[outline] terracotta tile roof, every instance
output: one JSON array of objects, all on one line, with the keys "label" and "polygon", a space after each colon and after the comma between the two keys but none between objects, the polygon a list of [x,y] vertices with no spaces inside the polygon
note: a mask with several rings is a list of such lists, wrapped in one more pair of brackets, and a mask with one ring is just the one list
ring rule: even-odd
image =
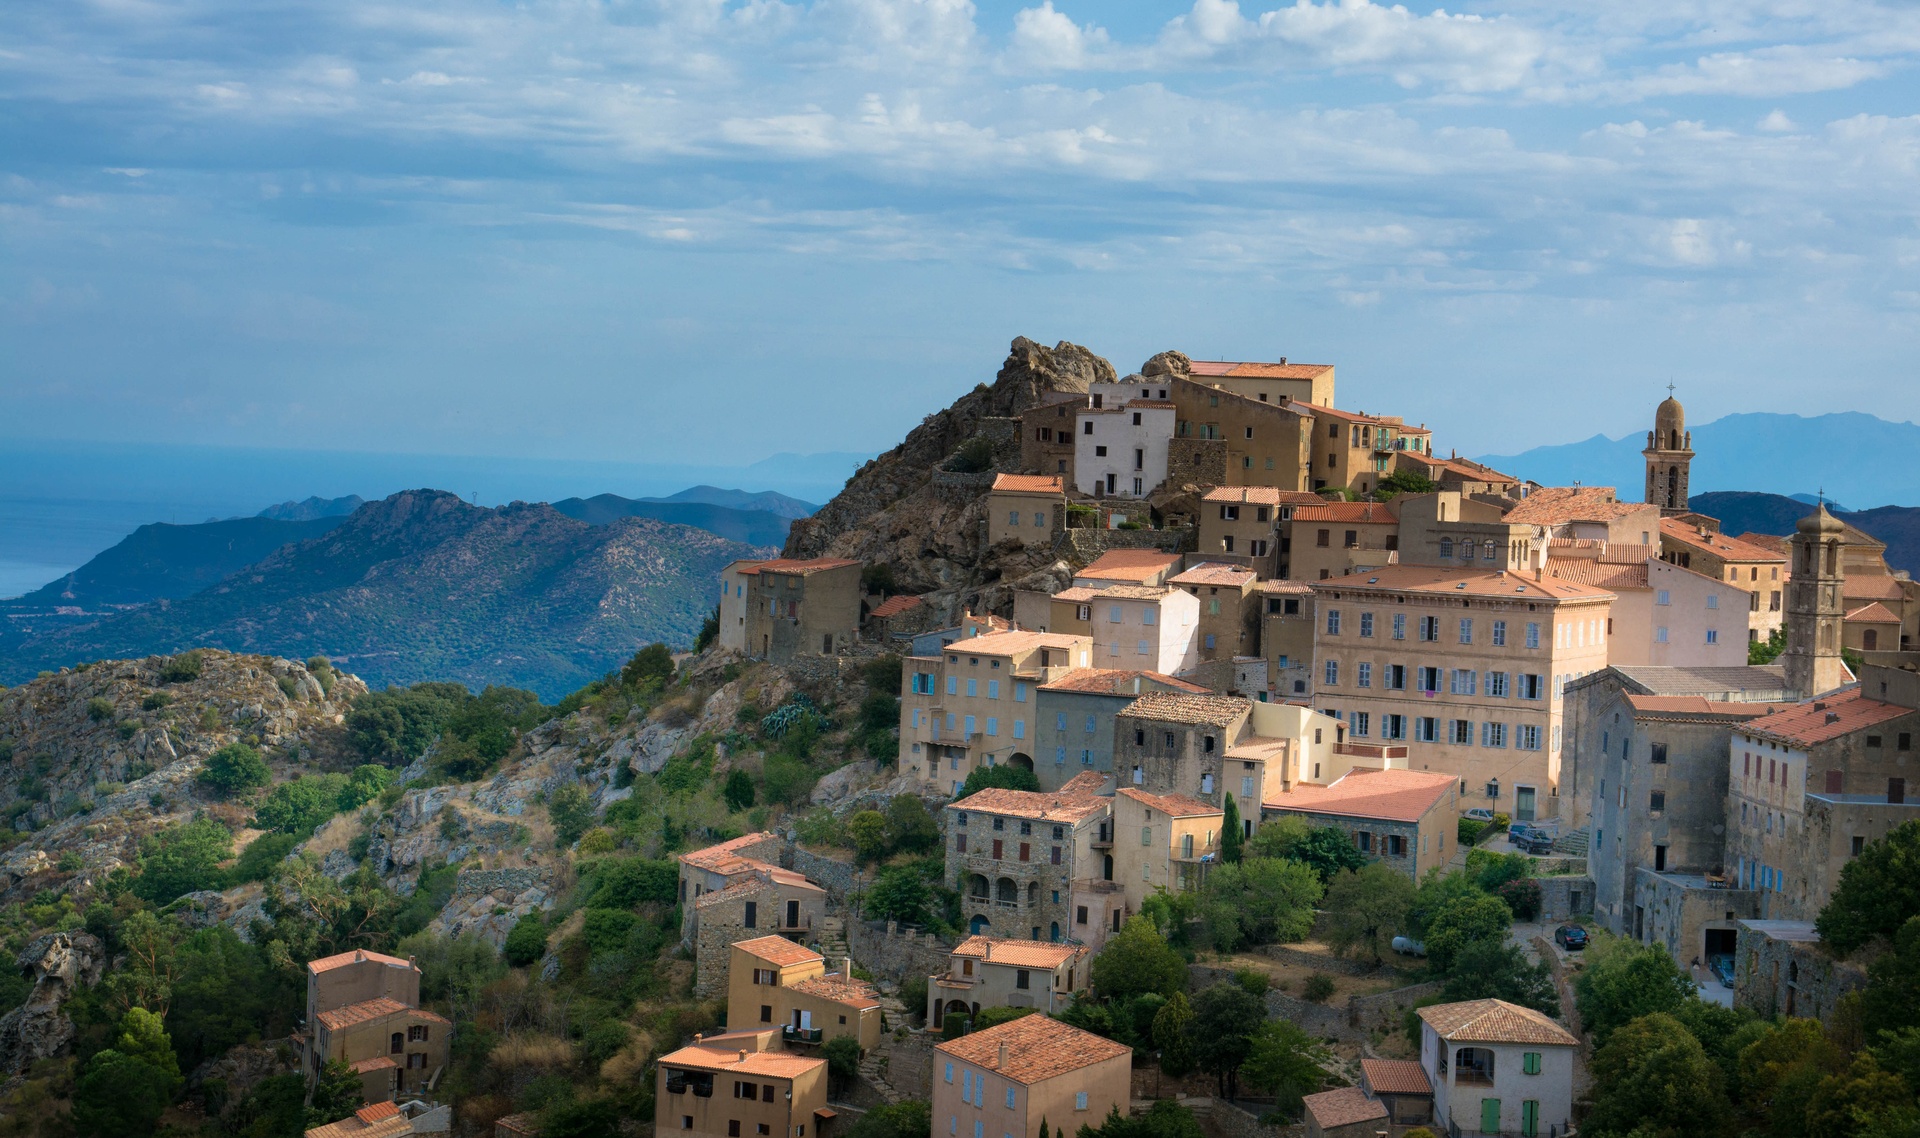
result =
[{"label": "terracotta tile roof", "polygon": [[1286,579],[1269,579],[1261,581],[1258,587],[1263,594],[1311,594],[1313,590],[1308,582]]},{"label": "terracotta tile roof", "polygon": [[1417,1061],[1362,1058],[1361,1064],[1365,1085],[1375,1094],[1433,1095],[1433,1088],[1423,1067]]},{"label": "terracotta tile roof", "polygon": [[[1305,401],[1295,400],[1291,405],[1302,409],[1313,416],[1365,424],[1376,424],[1399,427],[1404,425],[1397,420],[1373,416],[1366,413],[1342,410],[1327,406],[1313,404]],[[1427,433],[1416,429],[1411,433]]]},{"label": "terracotta tile roof", "polygon": [[1148,684],[1163,685],[1174,690],[1194,694],[1209,694],[1211,689],[1154,671],[1076,668],[1050,683],[1039,685],[1040,690],[1126,696],[1140,694],[1132,690],[1137,679],[1143,688]]},{"label": "terracotta tile roof", "polygon": [[1109,550],[1089,565],[1073,574],[1077,578],[1122,581],[1140,583],[1174,570],[1180,563],[1182,556],[1147,550]]},{"label": "terracotta tile roof", "polygon": [[318,1013],[316,1018],[331,1030],[366,1022],[385,1016],[410,1010],[407,1005],[389,997],[380,997]]},{"label": "terracotta tile roof", "polygon": [[1067,650],[1085,647],[1088,643],[1087,637],[1025,630],[993,631],[979,636],[957,640],[945,646],[942,651],[947,654],[958,655],[974,654],[1010,657],[1044,648]]},{"label": "terracotta tile roof", "polygon": [[1900,623],[1900,617],[1878,600],[1847,613],[1844,618],[1847,621],[1859,623]]},{"label": "terracotta tile roof", "polygon": [[1398,519],[1391,503],[1357,502],[1324,502],[1318,505],[1303,505],[1296,509],[1293,516],[1294,522],[1319,522],[1365,524],[1397,524]]},{"label": "terracotta tile roof", "polygon": [[1571,1046],[1577,1046],[1579,1041],[1564,1028],[1542,1013],[1497,999],[1483,999],[1456,1003],[1435,1005],[1417,1009],[1417,1014],[1443,1038],[1453,1042],[1484,1042]]},{"label": "terracotta tile roof", "polygon": [[[1084,1069],[1095,1064],[1131,1054],[1129,1047],[1037,1013],[937,1045],[936,1050],[977,1067],[994,1070],[1004,1078],[1028,1085]],[[999,1059],[1002,1044],[1007,1052],[1004,1066]]]},{"label": "terracotta tile roof", "polygon": [[707,892],[695,899],[693,903],[696,909],[738,900],[778,888],[788,890],[801,890],[824,895],[825,890],[798,873],[771,866],[759,866],[754,874],[743,880],[731,882],[724,888]]},{"label": "terracotta tile roof", "polygon": [[1049,494],[1063,494],[1063,479],[1057,475],[1038,476],[1002,473],[997,475],[992,485],[992,491],[1003,493]]},{"label": "terracotta tile roof", "polygon": [[[791,1080],[825,1064],[826,1060],[784,1051],[760,1051],[749,1047],[744,1049],[724,1046],[730,1037],[722,1035],[678,1049],[657,1060],[658,1066],[683,1068],[730,1074],[743,1074]],[[732,1037],[741,1040],[746,1033]]]},{"label": "terracotta tile roof", "polygon": [[1144,695],[1119,714],[1130,718],[1228,727],[1245,716],[1251,708],[1251,701],[1241,697],[1167,692],[1157,692]]},{"label": "terracotta tile roof", "polygon": [[678,860],[683,864],[705,869],[717,870],[731,862],[749,862],[756,865],[765,864],[738,854],[740,849],[776,840],[776,835],[764,831],[749,834],[698,850],[679,855]]},{"label": "terracotta tile roof", "polygon": [[972,957],[989,963],[1026,968],[1054,969],[1085,952],[1080,946],[1025,939],[1000,938],[982,935],[973,935],[964,940],[951,951],[950,956]]},{"label": "terracotta tile roof", "polygon": [[742,574],[750,575],[765,572],[791,573],[806,575],[822,571],[860,565],[860,561],[840,558],[792,559],[781,558],[760,562],[750,568],[741,570]]},{"label": "terracotta tile roof", "polygon": [[1120,787],[1116,793],[1151,809],[1157,810],[1171,817],[1193,817],[1223,814],[1222,809],[1204,801],[1181,795],[1158,795],[1127,787]]},{"label": "terracotta tile roof", "polygon": [[855,1009],[875,1008],[880,1006],[877,990],[865,981],[846,978],[837,973],[831,973],[801,981],[791,986],[791,990],[827,999]]},{"label": "terracotta tile roof", "polygon": [[1786,556],[1779,551],[1709,531],[1704,533],[1676,518],[1662,518],[1660,525],[1662,538],[1672,540],[1696,550],[1710,553],[1726,561],[1741,561],[1782,562]]},{"label": "terracotta tile roof", "polygon": [[1263,807],[1271,809],[1415,823],[1458,785],[1457,776],[1429,771],[1355,769],[1325,787],[1297,782],[1291,791],[1270,790]]},{"label": "terracotta tile roof", "polygon": [[386,1118],[397,1117],[400,1113],[400,1109],[396,1103],[389,1101],[366,1105],[355,1111],[354,1117],[365,1123],[371,1123]]},{"label": "terracotta tile roof", "polygon": [[1240,588],[1258,579],[1258,573],[1245,566],[1224,563],[1208,562],[1193,567],[1169,579],[1169,584],[1220,586]]},{"label": "terracotta tile roof", "polygon": [[1305,1096],[1302,1101],[1307,1114],[1324,1130],[1386,1118],[1387,1110],[1384,1104],[1368,1097],[1361,1088],[1349,1086]]},{"label": "terracotta tile roof", "polygon": [[1190,364],[1190,374],[1195,377],[1220,378],[1266,378],[1311,380],[1333,371],[1335,365],[1251,362],[1253,361],[1211,361],[1193,360]]},{"label": "terracotta tile roof", "polygon": [[1842,594],[1846,600],[1903,600],[1903,589],[1899,579],[1886,575],[1870,575],[1859,574],[1843,579]]},{"label": "terracotta tile roof", "polygon": [[538,1135],[540,1131],[537,1112],[522,1112],[496,1119],[495,1126],[514,1134],[530,1136]]},{"label": "terracotta tile roof", "polygon": [[1648,504],[1618,501],[1615,487],[1595,486],[1574,487],[1539,487],[1505,515],[1506,522],[1542,525],[1550,525],[1578,521],[1609,521],[1656,508]]},{"label": "terracotta tile roof", "polygon": [[398,1065],[388,1056],[380,1056],[375,1058],[367,1059],[350,1064],[350,1069],[357,1074],[364,1074],[371,1071],[386,1069],[397,1069]]},{"label": "terracotta tile roof", "polygon": [[1318,505],[1327,501],[1321,495],[1306,491],[1293,491],[1263,486],[1218,486],[1209,490],[1202,498],[1203,502],[1276,506],[1283,505]]},{"label": "terracotta tile roof", "polygon": [[1513,596],[1559,600],[1609,599],[1613,596],[1605,589],[1551,577],[1536,578],[1528,573],[1404,565],[1389,565],[1379,569],[1311,582],[1316,593],[1362,590],[1423,593],[1432,595]]},{"label": "terracotta tile roof", "polygon": [[[1610,672],[1645,690],[1646,694],[1667,695],[1702,695],[1741,692],[1773,693],[1785,690],[1784,666],[1775,664],[1761,666],[1743,665],[1716,667],[1641,666],[1615,665],[1593,675],[1598,676]],[[1575,683],[1587,682],[1592,677],[1584,677]]]},{"label": "terracotta tile roof", "polygon": [[1628,693],[1625,698],[1638,714],[1667,717],[1689,717],[1700,716],[1733,717],[1743,720],[1758,718],[1796,706],[1788,703],[1738,702],[1711,700],[1701,696],[1663,696]]},{"label": "terracotta tile roof", "polygon": [[736,942],[731,946],[763,961],[782,967],[824,961],[821,955],[781,936],[770,935]]},{"label": "terracotta tile roof", "polygon": [[412,1120],[401,1114],[397,1105],[391,1102],[382,1102],[363,1107],[347,1118],[304,1131],[305,1138],[395,1138],[413,1133]]},{"label": "terracotta tile roof", "polygon": [[920,607],[924,603],[920,597],[908,595],[897,595],[883,602],[870,611],[869,616],[873,618],[884,619],[899,615]]},{"label": "terracotta tile roof", "polygon": [[[1454,456],[1445,458],[1427,455],[1409,453],[1405,456],[1412,461],[1426,466],[1436,474],[1441,475],[1452,474],[1462,481],[1518,483],[1517,478],[1480,463]],[[1443,478],[1432,478],[1441,482]]]},{"label": "terracotta tile roof", "polygon": [[306,969],[311,973],[321,973],[356,963],[371,962],[418,971],[417,967],[411,961],[375,952],[355,950],[309,961]]},{"label": "terracotta tile roof", "polygon": [[1755,736],[1800,748],[1809,747],[1833,740],[1854,732],[1912,714],[1912,709],[1864,698],[1857,686],[1831,696],[1795,704],[1792,708],[1746,725],[1744,729]]},{"label": "terracotta tile roof", "polygon": [[1549,577],[1612,591],[1649,588],[1649,569],[1645,562],[1622,564],[1583,558],[1549,558],[1545,566],[1545,572]]},{"label": "terracotta tile roof", "polygon": [[1755,532],[1748,532],[1736,536],[1736,540],[1770,550],[1783,559],[1790,553],[1791,539],[1785,536],[1762,534]]},{"label": "terracotta tile roof", "polygon": [[1060,786],[1058,793],[1066,797],[1085,798],[1100,795],[1106,784],[1108,776],[1096,771],[1083,771]]},{"label": "terracotta tile roof", "polygon": [[1074,586],[1051,595],[1052,599],[1073,603],[1087,602],[1100,596],[1104,590],[1098,587],[1082,586]]},{"label": "terracotta tile roof", "polygon": [[1101,599],[1123,599],[1154,600],[1164,597],[1173,590],[1164,585],[1114,584],[1100,591]]},{"label": "terracotta tile roof", "polygon": [[1060,792],[1032,792],[998,788],[986,789],[948,805],[948,809],[976,812],[1051,822],[1076,823],[1107,811],[1111,805],[1107,799],[1087,794],[1066,794],[1064,786]]}]

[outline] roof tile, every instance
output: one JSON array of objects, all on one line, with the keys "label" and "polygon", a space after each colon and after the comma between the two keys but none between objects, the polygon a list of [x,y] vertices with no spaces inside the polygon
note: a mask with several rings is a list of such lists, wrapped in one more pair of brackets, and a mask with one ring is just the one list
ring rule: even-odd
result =
[{"label": "roof tile", "polygon": [[1119,714],[1131,718],[1167,722],[1228,726],[1245,716],[1251,709],[1251,701],[1238,696],[1204,695],[1170,692],[1154,692],[1142,696]]},{"label": "roof tile", "polygon": [[[964,1062],[993,1070],[1005,1078],[1028,1085],[1075,1072],[1105,1061],[1132,1054],[1129,1047],[1037,1013],[936,1045],[936,1049]],[[999,1058],[1002,1044],[1007,1052],[1004,1066]]]},{"label": "roof tile", "polygon": [[1365,1084],[1375,1094],[1400,1094],[1433,1095],[1433,1088],[1424,1068],[1417,1061],[1362,1058],[1361,1065]]},{"label": "roof tile", "polygon": [[1418,1009],[1416,1013],[1442,1037],[1450,1041],[1522,1043],[1544,1045],[1578,1046],[1578,1040],[1564,1028],[1542,1013],[1497,999],[1482,999],[1471,1001],[1430,1006]]},{"label": "roof tile", "polygon": [[983,935],[972,935],[951,950],[950,956],[970,957],[989,963],[1018,967],[1053,969],[1083,953],[1084,949],[1074,945],[1025,939],[1002,938]]},{"label": "roof tile", "polygon": [[1001,473],[997,475],[992,485],[992,491],[1002,493],[1063,494],[1063,479],[1057,475],[1047,475],[1039,476]]},{"label": "roof tile", "polygon": [[1912,714],[1912,709],[1893,704],[1866,699],[1857,686],[1832,695],[1794,705],[1791,709],[1747,723],[1743,730],[1760,737],[1803,748],[1827,742],[1857,731]]},{"label": "roof tile", "polygon": [[1171,817],[1194,817],[1222,814],[1222,808],[1198,799],[1181,795],[1158,795],[1128,787],[1120,787],[1116,793],[1152,809],[1158,810]]},{"label": "roof tile", "polygon": [[1436,772],[1395,769],[1375,770],[1356,768],[1327,786],[1297,783],[1291,791],[1272,791],[1263,806],[1271,809],[1416,823],[1457,785],[1457,776]]},{"label": "roof tile", "polygon": [[1141,583],[1176,569],[1182,559],[1180,555],[1147,550],[1109,550],[1089,565],[1074,574],[1076,578],[1122,581]]},{"label": "roof tile", "polygon": [[1361,1088],[1350,1086],[1305,1096],[1302,1101],[1306,1111],[1322,1130],[1351,1125],[1388,1117],[1385,1105],[1377,1100],[1369,1098]]},{"label": "roof tile", "polygon": [[823,962],[824,958],[820,954],[781,936],[770,935],[752,939],[734,942],[733,948],[747,953],[758,959],[783,967],[814,962]]}]

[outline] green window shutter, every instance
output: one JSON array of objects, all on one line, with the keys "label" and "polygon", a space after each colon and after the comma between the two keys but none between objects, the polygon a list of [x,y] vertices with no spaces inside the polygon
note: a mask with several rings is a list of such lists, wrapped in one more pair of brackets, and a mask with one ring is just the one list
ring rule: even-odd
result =
[{"label": "green window shutter", "polygon": [[1479,1129],[1484,1133],[1497,1134],[1500,1128],[1501,1100],[1496,1098],[1483,1098],[1481,1105],[1481,1117]]},{"label": "green window shutter", "polygon": [[1541,1057],[1540,1053],[1528,1052],[1523,1054],[1523,1073],[1529,1075],[1536,1075],[1540,1073]]},{"label": "green window shutter", "polygon": [[1539,1103],[1534,1100],[1523,1100],[1522,1109],[1522,1127],[1521,1132],[1524,1138],[1535,1138],[1538,1130]]}]

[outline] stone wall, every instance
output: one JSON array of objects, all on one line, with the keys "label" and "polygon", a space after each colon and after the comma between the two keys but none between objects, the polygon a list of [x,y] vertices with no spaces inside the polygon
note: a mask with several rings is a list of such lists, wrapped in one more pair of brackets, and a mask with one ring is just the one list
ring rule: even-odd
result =
[{"label": "stone wall", "polygon": [[1168,462],[1168,481],[1170,485],[1194,484],[1204,486],[1226,485],[1227,481],[1227,451],[1225,440],[1175,437],[1169,441]]},{"label": "stone wall", "polygon": [[971,473],[960,473],[936,467],[931,472],[931,484],[942,497],[963,501],[982,496],[990,490],[998,472],[993,470]]},{"label": "stone wall", "polygon": [[[914,976],[927,977],[948,970],[952,945],[930,933],[899,929],[895,922],[848,920],[846,930],[850,951],[861,966],[877,976],[899,984]],[[924,1012],[922,1007],[909,1012]]]},{"label": "stone wall", "polygon": [[1054,546],[1054,555],[1077,562],[1089,563],[1111,549],[1152,549],[1175,553],[1192,549],[1196,531],[1190,526],[1169,529],[1117,530],[1087,528],[1065,530]]},{"label": "stone wall", "polygon": [[941,1040],[936,1035],[910,1030],[905,1037],[895,1039],[887,1051],[888,1059],[885,1078],[888,1084],[897,1091],[911,1098],[925,1100],[931,1097],[933,1074],[933,1046]]},{"label": "stone wall", "polygon": [[1281,1138],[1302,1133],[1299,1127],[1281,1127],[1261,1124],[1258,1115],[1237,1104],[1218,1099],[1195,1099],[1182,1103],[1192,1110],[1203,1131],[1211,1138]]},{"label": "stone wall", "polygon": [[790,844],[780,854],[779,863],[782,867],[798,872],[827,891],[830,910],[844,908],[848,894],[865,888],[869,881],[868,876],[849,863],[815,854],[797,845]]},{"label": "stone wall", "polygon": [[[1331,1037],[1357,1043],[1358,1035],[1348,1027],[1345,1009],[1297,999],[1277,990],[1269,990],[1265,997],[1268,1017],[1290,1020],[1310,1035],[1321,1038]],[[1234,983],[1232,970],[1217,967],[1196,965],[1189,968],[1189,991],[1197,993],[1217,983]]]},{"label": "stone wall", "polygon": [[1412,985],[1369,996],[1353,996],[1348,999],[1348,1016],[1349,1026],[1364,1033],[1389,1032],[1401,1029],[1405,1012],[1423,999],[1438,996],[1444,987],[1443,983],[1437,981]]},{"label": "stone wall", "polygon": [[1375,971],[1377,966],[1363,961],[1348,959],[1327,954],[1306,952],[1283,945],[1267,945],[1259,950],[1262,954],[1279,961],[1322,971],[1335,972],[1346,975],[1359,976]]},{"label": "stone wall", "polygon": [[1829,1024],[1842,995],[1865,987],[1867,976],[1858,965],[1830,957],[1815,936],[1810,922],[1764,921],[1741,920],[1737,937],[1735,1003],[1768,1018],[1778,1015],[1813,1018]]},{"label": "stone wall", "polygon": [[[1580,916],[1593,914],[1596,886],[1593,878],[1582,873],[1570,875],[1537,878],[1542,894],[1541,921],[1550,923],[1563,922]],[[1581,865],[1585,865],[1585,859],[1579,859]]]},{"label": "stone wall", "polygon": [[552,907],[554,885],[550,870],[515,867],[498,869],[462,871],[457,876],[453,895],[429,927],[450,937],[472,932],[498,947],[521,918],[535,911]]}]

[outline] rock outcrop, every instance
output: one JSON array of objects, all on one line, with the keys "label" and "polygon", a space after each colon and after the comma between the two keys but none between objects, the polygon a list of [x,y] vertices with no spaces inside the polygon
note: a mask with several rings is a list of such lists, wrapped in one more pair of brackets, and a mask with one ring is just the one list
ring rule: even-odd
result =
[{"label": "rock outcrop", "polygon": [[98,939],[85,932],[53,932],[35,938],[17,958],[14,966],[34,977],[34,988],[24,1004],[0,1018],[0,1073],[15,1075],[25,1073],[35,1062],[58,1055],[71,1043],[76,1029],[62,1006],[77,986],[97,984],[104,968],[103,947]]}]

